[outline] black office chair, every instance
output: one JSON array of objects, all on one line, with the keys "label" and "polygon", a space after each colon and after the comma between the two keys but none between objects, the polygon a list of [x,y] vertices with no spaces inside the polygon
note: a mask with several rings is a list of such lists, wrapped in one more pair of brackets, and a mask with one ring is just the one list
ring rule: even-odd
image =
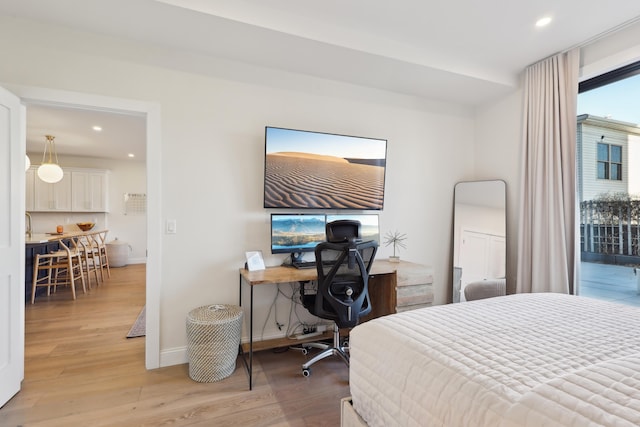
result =
[{"label": "black office chair", "polygon": [[368,291],[369,274],[378,246],[376,241],[370,241],[362,242],[353,237],[340,236],[339,240],[345,240],[339,243],[333,242],[325,242],[318,244],[315,250],[316,264],[318,278],[317,283],[317,290],[315,294],[306,294],[304,284],[300,285],[301,299],[303,304],[311,314],[321,318],[335,321],[333,340],[333,346],[319,343],[306,343],[302,347],[314,347],[324,350],[302,365],[303,376],[309,376],[311,365],[331,355],[337,355],[349,366],[348,346],[340,344],[340,328],[351,328],[357,325],[359,318],[371,312],[371,304]]}]

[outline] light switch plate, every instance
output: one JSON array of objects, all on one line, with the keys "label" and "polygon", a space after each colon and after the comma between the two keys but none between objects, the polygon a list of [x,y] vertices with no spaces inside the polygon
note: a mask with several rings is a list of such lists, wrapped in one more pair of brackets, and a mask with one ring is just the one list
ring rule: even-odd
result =
[{"label": "light switch plate", "polygon": [[176,220],[174,219],[170,219],[166,220],[166,229],[165,233],[168,234],[176,234],[177,230],[176,229]]}]

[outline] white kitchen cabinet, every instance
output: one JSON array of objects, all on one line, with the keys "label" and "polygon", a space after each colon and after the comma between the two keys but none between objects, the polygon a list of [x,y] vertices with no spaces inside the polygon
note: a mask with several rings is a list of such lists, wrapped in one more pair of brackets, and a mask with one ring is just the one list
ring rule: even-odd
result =
[{"label": "white kitchen cabinet", "polygon": [[37,166],[28,170],[26,174],[26,210],[37,212],[108,212],[108,170],[75,168],[63,168],[64,175],[60,182],[53,184],[46,183],[37,177]]},{"label": "white kitchen cabinet", "polygon": [[106,171],[84,171],[74,170],[71,172],[72,194],[72,211],[77,212],[108,212],[108,176]]},{"label": "white kitchen cabinet", "polygon": [[49,212],[56,211],[71,211],[71,175],[69,171],[63,170],[64,172],[62,180],[56,183],[47,183],[38,178],[36,173],[34,177],[34,202],[33,211],[45,211]]}]

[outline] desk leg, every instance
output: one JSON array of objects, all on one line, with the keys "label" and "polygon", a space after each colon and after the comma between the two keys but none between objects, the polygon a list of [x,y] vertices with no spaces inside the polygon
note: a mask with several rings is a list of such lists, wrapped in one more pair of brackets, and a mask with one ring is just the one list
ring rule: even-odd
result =
[{"label": "desk leg", "polygon": [[253,302],[254,298],[253,291],[253,286],[250,286],[250,332],[249,355],[249,389],[252,390],[252,378],[253,356]]},{"label": "desk leg", "polygon": [[[249,330],[250,334],[249,339],[249,362],[248,364],[243,350],[242,342],[240,342],[239,349],[239,353],[246,368],[248,372],[249,378],[249,389],[252,390],[252,378],[253,356],[253,286],[250,286],[250,307],[249,314],[250,318],[249,323]],[[242,276],[240,276],[239,281],[239,304],[242,308]]]}]

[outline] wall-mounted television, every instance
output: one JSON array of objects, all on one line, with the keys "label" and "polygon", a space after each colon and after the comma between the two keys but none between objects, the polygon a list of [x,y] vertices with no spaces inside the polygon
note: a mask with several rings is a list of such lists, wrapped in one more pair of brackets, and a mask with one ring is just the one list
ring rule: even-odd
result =
[{"label": "wall-mounted television", "polygon": [[265,134],[264,208],[383,210],[384,196],[387,140],[273,127],[266,126]]}]

